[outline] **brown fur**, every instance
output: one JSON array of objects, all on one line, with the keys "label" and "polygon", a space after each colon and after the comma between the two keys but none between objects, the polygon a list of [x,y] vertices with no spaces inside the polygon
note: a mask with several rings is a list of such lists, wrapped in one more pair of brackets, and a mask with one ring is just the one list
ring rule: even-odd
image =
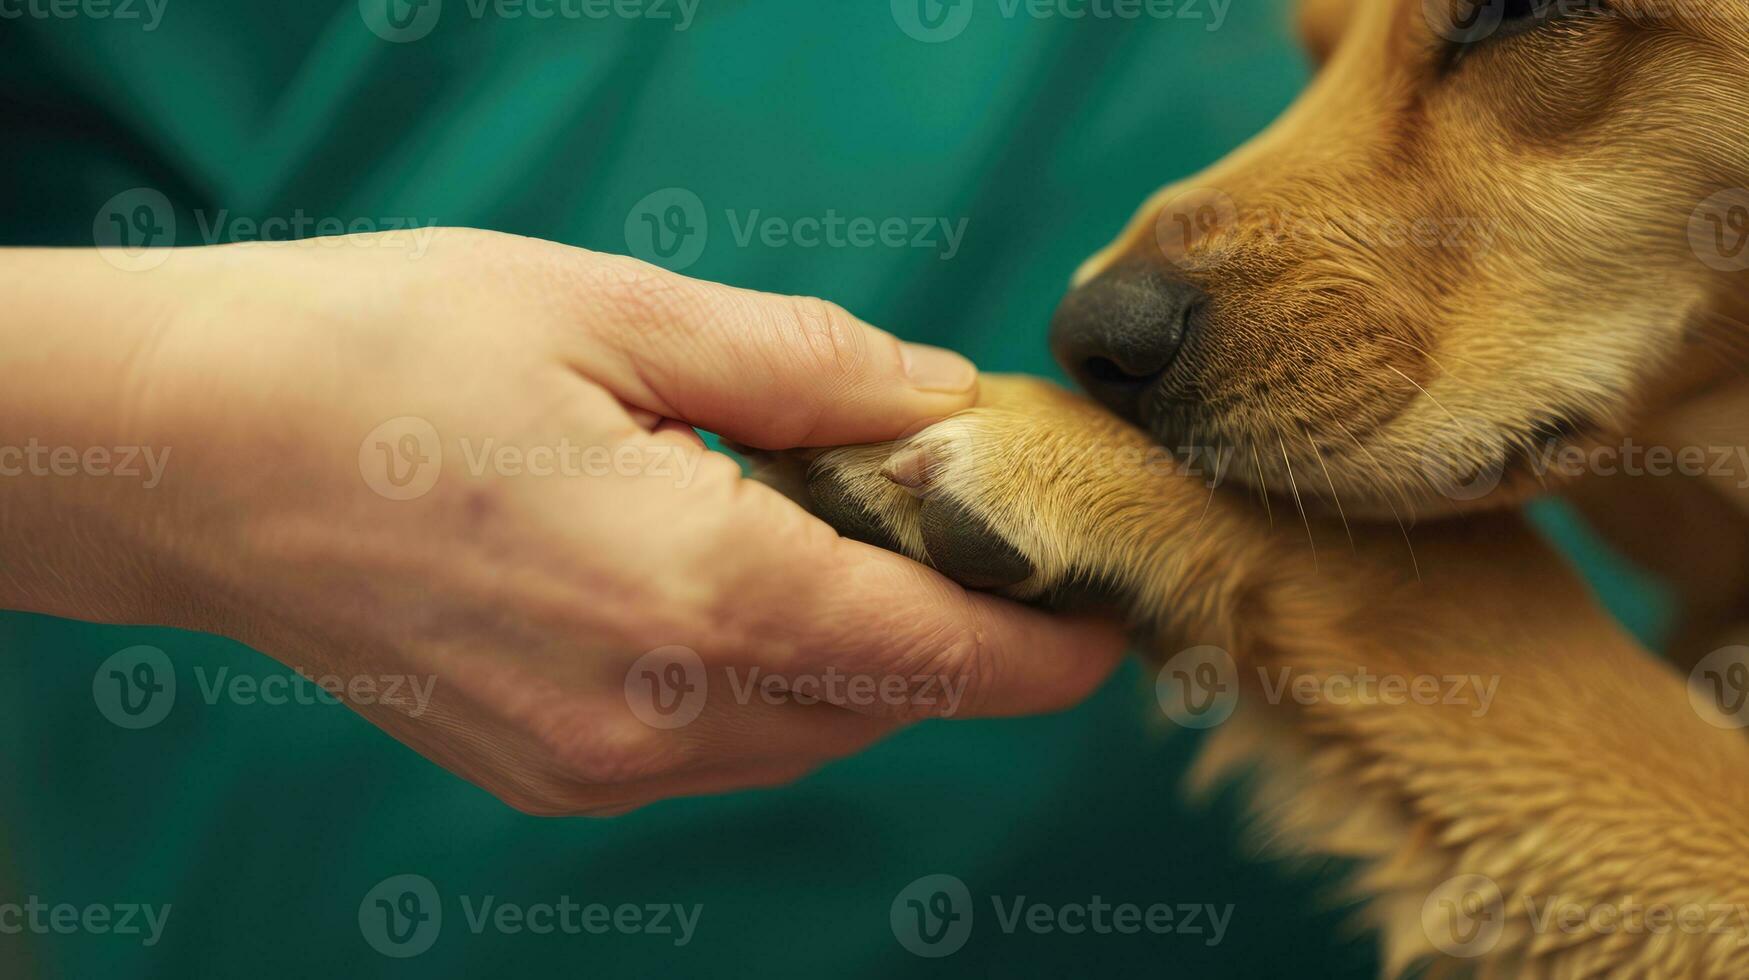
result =
[{"label": "brown fur", "polygon": [[[1169,263],[1211,295],[1211,319],[1173,370],[1174,398],[1197,407],[1148,434],[1053,386],[1021,378],[987,378],[981,406],[935,425],[905,444],[833,450],[812,461],[910,555],[928,561],[932,545],[919,508],[943,495],[960,503],[1030,560],[1036,573],[1009,593],[1035,597],[1088,581],[1119,594],[1164,660],[1195,644],[1218,645],[1236,663],[1240,709],[1208,739],[1200,780],[1251,766],[1259,809],[1285,848],[1362,860],[1358,881],[1393,975],[1418,963],[1497,976],[1749,977],[1749,920],[1721,934],[1537,926],[1536,907],[1749,907],[1749,737],[1702,721],[1679,672],[1635,644],[1514,512],[1530,495],[1562,490],[1599,530],[1680,590],[1685,615],[1675,659],[1685,668],[1727,641],[1744,642],[1749,615],[1749,499],[1740,477],[1551,477],[1523,464],[1544,444],[1742,447],[1749,438],[1748,331],[1749,275],[1716,271],[1698,260],[1689,238],[1691,214],[1710,194],[1749,183],[1749,2],[1616,1],[1611,18],[1571,21],[1455,54],[1429,28],[1422,0],[1311,0],[1300,17],[1310,48],[1327,62],[1305,95],[1268,130],[1204,173],[1162,190],[1077,277],[1080,283],[1121,262]],[[1470,703],[1400,704],[1266,697],[1259,683],[1281,668],[1318,683],[1352,675],[1497,678],[1497,695],[1484,713]],[[1497,888],[1498,938],[1471,957],[1436,945],[1442,884],[1470,874]],[[1390,236],[1422,219],[1461,219],[1476,239],[1419,246]],[[1500,471],[1501,487],[1475,500],[1453,499],[1438,478]]]}]

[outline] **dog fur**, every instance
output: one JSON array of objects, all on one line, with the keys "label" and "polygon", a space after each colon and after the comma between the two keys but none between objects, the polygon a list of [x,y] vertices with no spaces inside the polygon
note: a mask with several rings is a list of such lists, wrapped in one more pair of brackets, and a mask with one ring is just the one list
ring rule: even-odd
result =
[{"label": "dog fur", "polygon": [[[1203,783],[1245,772],[1271,839],[1288,851],[1350,858],[1390,976],[1412,969],[1513,977],[1749,977],[1749,929],[1550,928],[1537,909],[1749,908],[1749,737],[1702,720],[1685,684],[1686,669],[1723,644],[1746,641],[1749,603],[1749,473],[1668,476],[1547,473],[1530,462],[1551,447],[1741,447],[1749,443],[1748,276],[1700,262],[1690,232],[1701,202],[1749,185],[1749,0],[1609,0],[1515,36],[1455,46],[1432,29],[1447,0],[1309,0],[1299,23],[1320,70],[1307,91],[1273,126],[1205,172],[1161,190],[1075,278],[1081,284],[1127,261],[1170,265],[1209,293],[1213,310],[1186,368],[1200,408],[1194,419],[1144,431],[1053,385],[1025,378],[987,377],[980,404],[901,443],[809,454],[813,505],[840,526],[980,585],[979,563],[1022,561],[1031,574],[1001,591],[1032,599],[1091,585],[1118,597],[1161,659],[1208,644],[1231,656],[1242,692],[1232,717],[1211,731],[1195,776]],[[1668,662],[1640,647],[1517,513],[1525,500],[1561,493],[1617,548],[1671,583],[1684,613]],[[1359,676],[1497,678],[1491,705],[1268,696],[1269,677],[1294,676],[1321,692]],[[1483,950],[1436,942],[1441,894],[1452,882],[1487,882],[1492,937]],[[1475,240],[1406,242],[1389,230],[1456,228],[1465,221]],[[1483,476],[1491,493],[1453,493]]]}]

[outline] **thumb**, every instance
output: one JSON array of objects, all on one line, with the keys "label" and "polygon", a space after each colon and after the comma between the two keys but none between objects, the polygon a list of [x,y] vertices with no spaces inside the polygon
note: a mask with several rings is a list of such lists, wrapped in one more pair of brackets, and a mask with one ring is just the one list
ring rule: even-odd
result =
[{"label": "thumb", "polygon": [[620,256],[590,256],[609,265],[610,274],[585,279],[602,285],[602,295],[578,297],[588,309],[580,370],[629,405],[692,424],[754,448],[773,449],[878,442],[902,437],[927,423],[971,406],[976,398],[977,370],[965,357],[937,347],[905,343],[822,299],[767,294],[688,278]]}]

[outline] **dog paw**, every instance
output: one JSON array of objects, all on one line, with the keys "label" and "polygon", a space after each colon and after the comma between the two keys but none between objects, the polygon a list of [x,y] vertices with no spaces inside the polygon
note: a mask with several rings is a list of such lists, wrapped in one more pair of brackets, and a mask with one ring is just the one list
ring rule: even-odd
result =
[{"label": "dog paw", "polygon": [[1044,531],[1035,502],[1027,500],[1028,489],[1002,466],[1003,412],[975,408],[937,424],[902,442],[830,450],[815,456],[806,473],[806,495],[812,510],[846,536],[898,552],[935,568],[967,588],[1000,592],[1018,598],[1040,598],[1059,584],[1048,549],[1038,546]]}]

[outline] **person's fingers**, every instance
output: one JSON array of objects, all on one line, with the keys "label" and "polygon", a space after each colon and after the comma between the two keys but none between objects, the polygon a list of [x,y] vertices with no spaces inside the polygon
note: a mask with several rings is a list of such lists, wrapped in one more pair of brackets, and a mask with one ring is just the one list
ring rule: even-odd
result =
[{"label": "person's fingers", "polygon": [[610,816],[665,799],[769,787],[795,781],[834,760],[859,753],[901,726],[897,720],[869,716],[799,696],[785,687],[786,679],[745,668],[736,679],[723,670],[711,669],[706,686],[706,701],[699,717],[677,728],[648,731],[649,738],[685,742],[685,749],[664,754],[672,762],[645,777],[606,783],[572,782],[542,791],[546,810]]},{"label": "person's fingers", "polygon": [[848,711],[810,692],[817,681],[832,682],[812,675],[788,676],[762,668],[725,666],[708,670],[705,708],[696,720],[672,733],[693,745],[688,762],[670,775],[679,776],[694,771],[719,769],[728,764],[779,763],[799,761],[817,764],[858,753],[899,728],[899,721]]},{"label": "person's fingers", "polygon": [[782,787],[802,780],[822,767],[819,761],[794,761],[733,764],[719,769],[632,785],[608,787],[577,787],[574,796],[564,797],[554,808],[560,812],[600,818],[621,816],[654,804],[674,799],[716,795]]},{"label": "person's fingers", "polygon": [[829,693],[828,701],[861,713],[895,718],[1005,716],[1063,710],[1085,698],[1115,669],[1125,649],[1125,634],[1117,622],[1048,614],[989,595],[969,593],[927,567],[890,552],[844,538],[767,487],[750,485],[742,495],[741,529],[749,541],[783,541],[783,548],[748,546],[735,565],[734,594],[753,655],[779,674],[805,675],[834,670],[861,683],[860,694],[849,694],[843,683]]},{"label": "person's fingers", "polygon": [[575,290],[580,322],[571,355],[574,369],[607,388],[630,406],[710,430],[736,442],[763,449],[875,442],[898,438],[932,421],[973,405],[976,393],[977,369],[962,356],[939,348],[905,343],[820,299],[772,295],[691,279],[627,258],[580,253],[592,272],[563,287]]},{"label": "person's fingers", "polygon": [[694,428],[688,424],[670,419],[662,419],[653,426],[651,430],[653,436],[674,441],[689,448],[705,450],[705,444]]},{"label": "person's fingers", "polygon": [[[844,549],[858,554],[838,570],[844,594],[877,597],[875,603],[859,603],[860,623],[849,608],[840,616],[815,620],[816,648],[838,646],[846,662],[883,666],[892,683],[905,680],[913,696],[899,704],[846,702],[847,709],[911,717],[1009,717],[1067,710],[1091,695],[1116,668],[1125,652],[1126,638],[1119,624],[1107,619],[1052,615],[989,595],[966,592],[925,567],[859,542],[844,540]],[[941,602],[926,602],[924,596],[941,591],[944,582],[948,595]]]}]

